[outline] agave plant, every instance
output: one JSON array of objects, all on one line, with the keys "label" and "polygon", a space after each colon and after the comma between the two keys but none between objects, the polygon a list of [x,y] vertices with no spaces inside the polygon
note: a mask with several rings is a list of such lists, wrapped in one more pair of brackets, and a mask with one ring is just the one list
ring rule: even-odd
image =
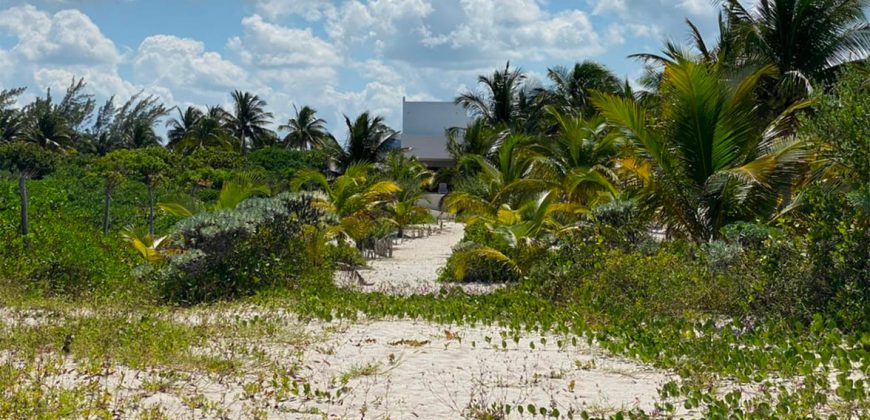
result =
[{"label": "agave plant", "polygon": [[610,95],[597,94],[594,101],[605,117],[623,129],[637,146],[633,167],[650,169],[644,178],[644,193],[647,205],[658,211],[662,221],[671,228],[681,230],[696,240],[707,240],[717,237],[721,227],[733,221],[769,216],[782,197],[780,193],[788,186],[804,164],[806,154],[802,145],[792,134],[794,112],[808,103],[797,104],[772,121],[765,120],[755,105],[755,86],[761,78],[771,74],[772,69],[767,67],[738,80],[725,80],[715,66],[680,58],[675,63],[667,64],[662,78],[660,107],[657,122],[651,119],[650,110],[632,100]]}]

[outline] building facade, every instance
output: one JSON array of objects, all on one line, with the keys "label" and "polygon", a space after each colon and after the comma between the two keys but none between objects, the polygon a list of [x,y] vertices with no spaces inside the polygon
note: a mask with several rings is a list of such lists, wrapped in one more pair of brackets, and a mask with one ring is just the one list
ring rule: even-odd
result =
[{"label": "building facade", "polygon": [[423,163],[433,169],[453,166],[455,163],[447,151],[447,130],[453,127],[465,128],[471,120],[464,108],[452,102],[429,102],[407,101],[403,97],[403,125],[400,139],[402,148],[407,149],[406,153],[411,156],[415,156]]}]

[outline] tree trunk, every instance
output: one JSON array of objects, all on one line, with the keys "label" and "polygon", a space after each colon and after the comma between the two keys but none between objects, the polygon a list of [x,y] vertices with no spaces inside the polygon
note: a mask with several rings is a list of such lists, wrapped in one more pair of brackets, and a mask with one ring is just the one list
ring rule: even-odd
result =
[{"label": "tree trunk", "polygon": [[103,225],[103,234],[106,235],[108,234],[110,226],[110,211],[111,197],[112,187],[110,181],[107,180],[106,183],[104,199]]},{"label": "tree trunk", "polygon": [[240,142],[240,153],[244,156],[246,153],[245,143],[245,139],[244,130],[240,130],[240,138],[239,136]]},{"label": "tree trunk", "polygon": [[152,237],[154,234],[154,188],[151,184],[148,187],[149,217],[149,233]]},{"label": "tree trunk", "polygon": [[19,175],[19,192],[21,208],[21,235],[22,233],[25,248],[29,247],[30,242],[29,237],[28,204],[28,199],[26,183],[26,176],[22,174],[23,175]]}]

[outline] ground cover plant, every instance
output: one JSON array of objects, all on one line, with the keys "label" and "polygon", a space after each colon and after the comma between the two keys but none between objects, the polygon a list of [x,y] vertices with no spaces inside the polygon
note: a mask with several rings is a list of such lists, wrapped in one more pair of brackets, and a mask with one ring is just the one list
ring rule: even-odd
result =
[{"label": "ground cover plant", "polygon": [[[651,405],[593,407],[546,400],[500,401],[484,386],[454,411],[469,418],[543,417],[596,418],[867,418],[870,414],[867,385],[870,361],[870,49],[864,1],[775,0],[747,7],[736,1],[722,1],[719,43],[709,46],[690,21],[693,45],[667,44],[661,53],[636,55],[648,68],[638,90],[593,61],[549,70],[547,84],[533,83],[522,69],[510,63],[479,79],[479,85],[455,98],[476,120],[445,132],[456,167],[435,173],[397,147],[397,132],[372,112],[345,117],[346,136],[335,136],[312,107],[297,108],[286,123],[273,121],[269,105],[253,92],[233,91],[231,105],[167,110],[156,98],[136,95],[119,107],[111,100],[98,107],[83,80],[75,78],[59,102],[49,93],[17,108],[23,89],[0,90],[0,417],[173,416],[141,404],[151,396],[173,389],[181,394],[178,405],[206,417],[265,417],[280,405],[285,414],[329,417],[326,408],[400,366],[403,351],[453,344],[504,352],[595,348],[668,373]],[[389,257],[395,244],[413,243],[421,225],[443,223],[446,215],[457,220],[464,236],[439,271],[441,287],[429,294],[395,294],[336,285],[338,276],[359,276],[372,259]],[[438,337],[393,337],[382,344],[392,349],[384,360],[359,360],[323,381],[305,375],[313,350],[329,357],[339,345],[329,340],[357,322],[412,320],[443,325]],[[191,383],[227,384],[241,404],[223,404]],[[420,200],[439,182],[449,183],[450,191],[434,214]],[[499,286],[477,295],[455,286],[473,283]],[[469,326],[494,328],[471,340]],[[574,370],[595,370],[595,362],[578,360]],[[567,372],[553,370],[545,379],[559,381]],[[158,123],[168,128],[165,142],[157,133]]]}]

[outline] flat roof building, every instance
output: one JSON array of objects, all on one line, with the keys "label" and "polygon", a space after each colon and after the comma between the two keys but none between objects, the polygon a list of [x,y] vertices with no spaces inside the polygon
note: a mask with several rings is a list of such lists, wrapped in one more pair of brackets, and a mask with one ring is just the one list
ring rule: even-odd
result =
[{"label": "flat roof building", "polygon": [[466,111],[463,107],[452,102],[439,102],[431,101],[427,102],[407,101],[403,97],[403,125],[400,139],[402,148],[409,149],[406,153],[417,158],[430,168],[452,167],[455,163],[447,151],[447,129],[454,127],[465,128],[471,120]]}]

